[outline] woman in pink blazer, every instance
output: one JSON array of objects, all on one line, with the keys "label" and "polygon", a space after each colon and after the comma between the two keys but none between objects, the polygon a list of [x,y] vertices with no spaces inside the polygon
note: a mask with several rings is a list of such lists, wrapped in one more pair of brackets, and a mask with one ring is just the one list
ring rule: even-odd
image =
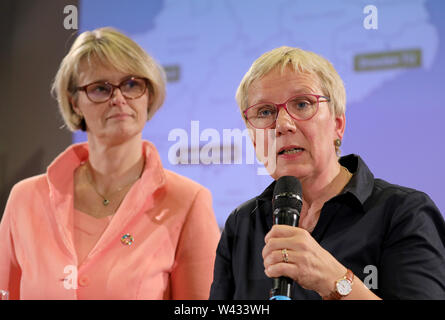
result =
[{"label": "woman in pink blazer", "polygon": [[212,207],[210,192],[199,184],[163,168],[157,151],[153,144],[142,139],[142,130],[145,124],[161,106],[165,96],[165,76],[158,64],[132,40],[112,28],[101,28],[79,36],[62,62],[54,81],[53,89],[66,124],[72,131],[80,129],[87,132],[88,142],[71,146],[55,159],[44,174],[21,181],[13,187],[0,226],[0,289],[8,291],[10,299],[208,299],[215,253],[220,234]]}]

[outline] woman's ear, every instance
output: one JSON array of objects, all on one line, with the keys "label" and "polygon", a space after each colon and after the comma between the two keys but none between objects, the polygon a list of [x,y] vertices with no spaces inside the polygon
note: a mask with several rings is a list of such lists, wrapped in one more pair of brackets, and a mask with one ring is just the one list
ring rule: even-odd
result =
[{"label": "woman's ear", "polygon": [[79,117],[83,117],[83,115],[79,108],[78,107],[76,103],[74,98],[71,96],[70,95],[69,100],[70,104],[73,110]]},{"label": "woman's ear", "polygon": [[343,137],[345,129],[346,120],[345,118],[345,114],[343,113],[342,115],[338,116],[335,117],[335,125],[336,137],[340,139],[341,141],[343,138]]}]

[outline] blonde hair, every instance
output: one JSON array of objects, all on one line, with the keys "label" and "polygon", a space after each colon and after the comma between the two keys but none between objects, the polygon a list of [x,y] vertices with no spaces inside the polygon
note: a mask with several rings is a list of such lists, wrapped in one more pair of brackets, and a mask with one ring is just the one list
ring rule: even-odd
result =
[{"label": "blonde hair", "polygon": [[330,62],[324,58],[312,52],[296,48],[283,46],[272,50],[261,55],[252,65],[248,71],[244,76],[237,90],[235,98],[242,113],[248,106],[248,90],[253,81],[260,78],[276,68],[281,68],[282,73],[286,67],[290,66],[295,70],[316,75],[319,80],[323,94],[330,98],[330,108],[331,112],[338,116],[345,113],[346,103],[346,97],[344,85],[342,80]]},{"label": "blonde hair", "polygon": [[58,102],[59,109],[68,128],[72,131],[80,129],[86,130],[85,122],[83,118],[76,114],[70,102],[70,98],[76,98],[80,65],[85,62],[89,68],[94,68],[94,64],[100,64],[114,68],[122,72],[127,72],[133,75],[143,77],[148,79],[149,100],[147,108],[148,118],[149,120],[163,103],[165,98],[165,86],[166,78],[165,73],[160,65],[136,43],[122,33],[111,27],[106,27],[84,32],[79,35],[62,61],[54,80],[51,91],[55,96]]}]

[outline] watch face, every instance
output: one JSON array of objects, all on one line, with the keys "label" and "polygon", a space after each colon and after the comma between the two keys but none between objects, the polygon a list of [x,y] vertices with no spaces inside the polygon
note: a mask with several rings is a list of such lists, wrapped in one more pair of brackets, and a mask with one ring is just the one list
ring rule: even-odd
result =
[{"label": "watch face", "polygon": [[336,285],[338,293],[345,297],[347,295],[352,291],[351,284],[348,280],[344,279],[340,280],[339,280]]}]

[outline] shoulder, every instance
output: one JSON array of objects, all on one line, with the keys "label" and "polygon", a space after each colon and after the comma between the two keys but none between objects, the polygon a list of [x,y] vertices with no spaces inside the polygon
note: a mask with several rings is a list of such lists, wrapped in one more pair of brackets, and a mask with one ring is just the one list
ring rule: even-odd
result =
[{"label": "shoulder", "polygon": [[248,218],[253,214],[254,214],[258,207],[258,197],[254,197],[254,198],[248,200],[243,203],[234,210],[231,215],[235,216],[240,219],[243,219]]},{"label": "shoulder", "polygon": [[391,192],[395,194],[406,195],[412,193],[419,192],[421,192],[415,189],[391,183],[385,180],[377,178],[375,178],[374,181],[374,187],[378,190],[380,191]]},{"label": "shoulder", "polygon": [[30,212],[40,203],[42,198],[46,201],[49,197],[49,190],[46,175],[42,174],[37,176],[31,177],[20,181],[13,186],[10,192],[6,205],[3,217],[7,216],[15,221],[28,220]]},{"label": "shoulder", "polygon": [[169,191],[177,191],[184,195],[188,195],[195,194],[201,191],[207,191],[209,190],[197,182],[189,178],[164,168],[164,172],[166,179],[166,185]]},{"label": "shoulder", "polygon": [[257,214],[258,204],[258,196],[248,200],[243,203],[231,212],[226,221],[224,230],[227,232],[230,232],[234,230],[239,229],[241,225],[245,224],[249,224],[252,218]]},{"label": "shoulder", "polygon": [[405,235],[422,234],[422,237],[429,238],[437,234],[441,235],[445,233],[445,222],[442,215],[430,196],[423,192],[415,189],[393,184],[380,179],[375,179],[373,194],[370,198],[374,206],[380,207],[386,218],[389,236],[393,235],[397,238]]},{"label": "shoulder", "polygon": [[164,199],[172,206],[176,206],[179,208],[189,208],[194,205],[196,206],[200,206],[204,205],[210,208],[212,204],[212,196],[210,190],[193,180],[179,174],[163,168],[165,176],[165,185],[164,189],[166,198]]},{"label": "shoulder", "polygon": [[46,174],[42,174],[36,176],[30,177],[20,181],[13,186],[11,190],[10,195],[8,202],[17,200],[22,201],[37,194],[44,192],[48,192],[48,185],[47,178]]},{"label": "shoulder", "polygon": [[264,219],[267,219],[264,215],[272,209],[271,201],[274,185],[275,187],[275,182],[272,182],[261,194],[246,201],[233,210],[227,219],[225,228],[228,229],[232,228],[238,230],[238,231],[243,230],[245,231],[251,224],[257,224],[258,221],[260,225],[264,224]]},{"label": "shoulder", "polygon": [[380,200],[386,202],[387,206],[389,206],[394,210],[401,208],[410,208],[414,206],[420,206],[429,205],[435,207],[435,205],[431,198],[425,193],[421,191],[411,188],[393,184],[381,179],[375,179],[373,193],[371,197],[376,201]]},{"label": "shoulder", "polygon": [[365,211],[372,209],[377,209],[389,212],[394,212],[398,210],[403,210],[415,206],[429,205],[435,207],[434,203],[428,195],[418,190],[411,188],[395,184],[375,177],[362,159],[358,155],[351,154],[340,159],[340,163],[348,168],[354,175],[347,189],[352,192],[363,205]]}]

